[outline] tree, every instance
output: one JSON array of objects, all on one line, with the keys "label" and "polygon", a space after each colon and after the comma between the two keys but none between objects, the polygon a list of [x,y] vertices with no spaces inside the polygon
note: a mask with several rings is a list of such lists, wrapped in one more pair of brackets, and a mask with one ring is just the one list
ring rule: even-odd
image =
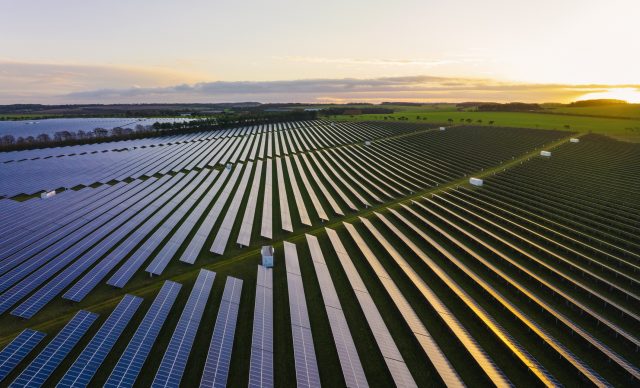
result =
[{"label": "tree", "polygon": [[5,145],[10,145],[14,144],[16,140],[15,139],[13,135],[5,135],[3,136],[2,137],[2,144]]},{"label": "tree", "polygon": [[448,119],[449,124],[452,124],[454,120],[451,118]]},{"label": "tree", "polygon": [[494,121],[489,121],[489,125],[493,125],[494,123]]},{"label": "tree", "polygon": [[95,136],[98,137],[106,137],[108,134],[108,130],[103,128],[95,128],[94,131]]},{"label": "tree", "polygon": [[50,141],[51,139],[49,135],[45,133],[38,135],[36,138],[38,142],[45,143]]},{"label": "tree", "polygon": [[564,126],[565,129],[570,129],[570,125],[567,124],[565,125]]},{"label": "tree", "polygon": [[466,122],[470,124],[470,122],[471,124],[473,120],[469,118],[465,120],[467,121]]},{"label": "tree", "polygon": [[483,122],[481,121],[483,120],[479,119],[478,118],[477,123],[481,124]]}]

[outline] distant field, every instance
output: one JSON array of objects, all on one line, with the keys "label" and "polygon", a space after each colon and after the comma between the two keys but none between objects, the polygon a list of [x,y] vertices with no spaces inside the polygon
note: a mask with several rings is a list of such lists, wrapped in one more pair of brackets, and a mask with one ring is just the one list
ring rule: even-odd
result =
[{"label": "distant field", "polygon": [[[407,118],[409,122],[443,123],[447,124],[449,119],[453,119],[453,124],[461,124],[467,119],[471,119],[475,125],[479,124],[488,125],[491,120],[494,126],[566,130],[584,132],[590,132],[604,134],[622,140],[634,142],[640,142],[640,117],[636,120],[608,118],[602,118],[534,113],[506,112],[468,112],[423,110],[421,111],[410,111],[400,112],[388,115],[374,114],[349,116],[345,115],[329,117],[332,119],[344,121],[382,121],[387,120],[396,121],[402,117]],[[560,108],[564,109],[583,109],[581,108]],[[482,120],[481,124],[477,120]],[[569,128],[564,127],[569,124]]]},{"label": "distant field", "polygon": [[550,109],[552,112],[568,114],[587,115],[601,116],[618,117],[635,118],[640,119],[640,104],[631,104],[627,105],[614,105],[606,106],[584,107],[559,107]]}]

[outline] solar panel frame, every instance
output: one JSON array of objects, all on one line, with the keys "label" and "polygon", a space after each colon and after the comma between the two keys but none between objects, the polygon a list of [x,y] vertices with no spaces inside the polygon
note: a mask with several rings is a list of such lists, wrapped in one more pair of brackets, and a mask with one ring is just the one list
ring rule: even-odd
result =
[{"label": "solar panel frame", "polygon": [[181,381],[200,322],[215,279],[216,273],[212,271],[201,269],[180,317],[180,318],[165,352],[152,384],[153,388],[179,386]]},{"label": "solar panel frame", "polygon": [[15,367],[19,365],[42,340],[46,335],[45,333],[29,329],[25,329],[5,347],[0,352],[0,382],[6,378],[11,373]]},{"label": "solar panel frame", "polygon": [[242,280],[228,276],[225,286],[220,307],[218,313],[200,384],[200,388],[209,387],[226,387],[227,381],[231,359],[242,288]]},{"label": "solar panel frame", "polygon": [[353,289],[378,346],[396,385],[402,387],[418,387],[413,379],[394,340],[368,291],[335,230],[327,228],[324,228],[328,236],[342,266],[352,288]]},{"label": "solar panel frame", "polygon": [[36,387],[43,386],[54,371],[66,357],[89,329],[93,322],[98,318],[97,314],[88,311],[80,310],[51,341],[40,353],[21,373],[11,384],[10,387]]},{"label": "solar panel frame", "polygon": [[83,350],[72,365],[66,372],[56,387],[71,387],[88,386],[91,380],[141,304],[143,299],[139,297],[127,294],[123,298],[88,344]]},{"label": "solar panel frame", "polygon": [[321,387],[320,380],[309,316],[305,296],[304,288],[297,254],[296,245],[285,241],[284,245],[291,323],[297,383],[298,386],[309,387]]},{"label": "solar panel frame", "polygon": [[108,388],[133,386],[142,367],[173,305],[182,286],[178,283],[171,281],[166,281],[151,305],[146,314],[111,373],[104,386]]},{"label": "solar panel frame", "polygon": [[258,266],[255,303],[252,336],[252,342],[249,377],[248,387],[274,387],[273,349],[273,270],[262,266]]}]

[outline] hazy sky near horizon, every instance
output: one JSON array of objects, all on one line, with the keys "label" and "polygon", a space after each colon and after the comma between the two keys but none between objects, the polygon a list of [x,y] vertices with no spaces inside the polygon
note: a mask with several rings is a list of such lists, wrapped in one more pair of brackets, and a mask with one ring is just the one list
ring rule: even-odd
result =
[{"label": "hazy sky near horizon", "polygon": [[633,0],[552,0],[524,1],[510,0],[392,1],[368,0],[266,0],[260,1],[170,0],[89,1],[69,0],[0,0],[0,103],[136,102],[297,101],[369,101],[398,100],[450,101],[475,100],[568,101],[590,93],[602,93],[613,87],[636,93],[640,84],[640,42],[637,24],[640,2]]}]

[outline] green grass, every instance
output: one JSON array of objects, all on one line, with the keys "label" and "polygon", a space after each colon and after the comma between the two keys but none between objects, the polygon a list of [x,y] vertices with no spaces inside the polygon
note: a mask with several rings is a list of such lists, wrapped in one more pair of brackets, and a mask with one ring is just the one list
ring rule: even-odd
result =
[{"label": "green grass", "polygon": [[640,117],[636,120],[609,118],[584,117],[576,116],[539,113],[509,112],[433,111],[407,111],[387,115],[375,114],[347,116],[333,116],[329,118],[341,121],[384,121],[386,116],[388,121],[397,121],[401,118],[407,118],[409,122],[417,122],[449,124],[448,120],[453,118],[453,124],[468,124],[465,119],[471,119],[473,125],[488,125],[491,120],[494,126],[510,127],[533,128],[551,130],[562,130],[582,132],[592,132],[607,135],[622,140],[640,142]]},{"label": "green grass", "polygon": [[640,119],[640,104],[628,104],[624,105],[595,106],[591,107],[568,107],[570,106],[555,107],[550,109],[550,112],[577,115],[600,116],[613,117]]}]

